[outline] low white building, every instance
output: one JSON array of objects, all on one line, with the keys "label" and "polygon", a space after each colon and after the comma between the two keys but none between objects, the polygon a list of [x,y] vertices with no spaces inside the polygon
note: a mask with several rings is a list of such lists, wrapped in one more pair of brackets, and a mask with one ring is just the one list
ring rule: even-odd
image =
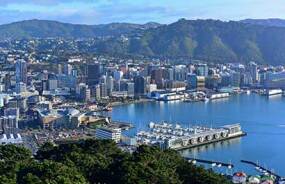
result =
[{"label": "low white building", "polygon": [[109,139],[113,140],[117,143],[120,142],[121,136],[121,129],[119,128],[109,129],[111,128],[97,128],[95,133],[96,139]]}]

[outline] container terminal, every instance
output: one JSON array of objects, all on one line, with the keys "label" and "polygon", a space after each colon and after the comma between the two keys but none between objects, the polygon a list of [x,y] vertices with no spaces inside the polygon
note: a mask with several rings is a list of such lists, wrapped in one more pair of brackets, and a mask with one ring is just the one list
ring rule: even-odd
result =
[{"label": "container terminal", "polygon": [[137,133],[136,137],[139,144],[156,145],[163,149],[171,149],[178,150],[195,147],[203,145],[221,141],[235,138],[244,136],[247,134],[241,130],[240,124],[235,124],[227,125],[217,128],[211,128],[199,126],[195,126],[186,128],[181,127],[181,125],[177,124],[173,124],[165,122],[159,123],[149,122],[149,131],[141,131]]}]

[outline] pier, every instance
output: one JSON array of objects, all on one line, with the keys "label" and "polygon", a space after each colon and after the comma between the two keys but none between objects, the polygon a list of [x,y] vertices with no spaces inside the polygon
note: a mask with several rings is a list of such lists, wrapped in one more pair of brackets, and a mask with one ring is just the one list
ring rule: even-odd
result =
[{"label": "pier", "polygon": [[192,162],[197,162],[201,163],[210,164],[212,165],[215,164],[215,166],[222,167],[226,167],[230,169],[235,167],[234,166],[234,165],[230,163],[226,163],[217,161],[207,160],[201,159],[197,159],[193,158],[185,157],[186,161],[187,159],[188,161],[194,163]]},{"label": "pier", "polygon": [[267,169],[259,164],[254,162],[245,160],[241,160],[242,163],[248,164],[260,169],[260,170],[265,172],[271,175],[276,177],[277,179],[281,179],[284,178],[279,175],[268,169]]},{"label": "pier", "polygon": [[140,144],[157,145],[164,149],[169,149],[180,150],[200,146],[216,142],[218,142],[243,136],[247,135],[241,130],[241,126],[238,124],[234,124],[223,126],[218,128],[200,127],[196,126],[192,127],[184,128],[177,124],[169,124],[165,122],[158,124],[151,122],[149,125],[150,131],[142,131],[137,134],[137,139]]},{"label": "pier", "polygon": [[200,147],[201,146],[208,145],[214,143],[221,142],[233,139],[242,137],[247,135],[247,133],[242,132],[244,133],[239,134],[226,137],[221,137],[217,139],[209,140],[209,141],[207,140],[203,142],[194,144],[193,145],[189,144],[188,145],[183,147],[183,146],[177,148],[173,148],[173,149],[178,151],[187,149],[192,148]]}]

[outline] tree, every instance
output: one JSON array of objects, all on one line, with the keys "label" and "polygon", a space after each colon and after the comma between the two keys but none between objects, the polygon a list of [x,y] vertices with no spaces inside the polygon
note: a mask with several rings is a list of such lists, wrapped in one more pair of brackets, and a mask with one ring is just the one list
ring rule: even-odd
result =
[{"label": "tree", "polygon": [[132,154],[124,152],[112,141],[108,140],[87,140],[75,142],[67,142],[63,144],[56,145],[48,143],[42,146],[33,159],[31,153],[24,148],[11,145],[0,146],[0,155],[2,159],[0,162],[0,184],[12,184],[16,183],[21,184],[38,184],[42,183],[47,184],[64,183],[68,184],[73,183],[83,184],[88,183],[101,183],[112,184],[116,183],[131,184],[135,183],[144,184],[177,184],[218,184],[222,183],[225,184],[230,183],[226,178],[209,170],[205,170],[204,168],[195,166],[189,163],[177,152],[173,150],[161,150],[157,147],[143,146],[138,147],[136,151]]},{"label": "tree", "polygon": [[42,162],[34,161],[32,163],[24,165],[21,167],[17,174],[17,183],[22,184],[32,184],[36,183],[49,184],[54,184],[58,183],[67,184],[72,183],[83,184],[88,183],[82,174],[75,169],[77,168],[67,166],[63,164],[52,161],[50,161],[46,160]]},{"label": "tree", "polygon": [[30,161],[32,156],[31,152],[25,148],[19,146],[11,145],[1,145],[0,148],[0,160],[1,158],[0,165],[0,183],[7,184],[17,183],[16,182],[16,173],[18,170],[21,164],[26,163]]}]

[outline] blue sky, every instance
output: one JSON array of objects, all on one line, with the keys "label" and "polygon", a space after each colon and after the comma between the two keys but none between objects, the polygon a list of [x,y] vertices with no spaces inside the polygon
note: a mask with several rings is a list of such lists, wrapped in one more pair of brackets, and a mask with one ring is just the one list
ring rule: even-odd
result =
[{"label": "blue sky", "polygon": [[3,24],[17,21],[31,19],[39,19],[56,20],[64,22],[84,24],[97,24],[115,22],[121,22],[144,23],[151,21],[163,23],[171,23],[181,18],[192,19],[206,19],[208,18],[226,20],[238,20],[248,18],[285,18],[285,0],[0,0],[0,24]]}]

